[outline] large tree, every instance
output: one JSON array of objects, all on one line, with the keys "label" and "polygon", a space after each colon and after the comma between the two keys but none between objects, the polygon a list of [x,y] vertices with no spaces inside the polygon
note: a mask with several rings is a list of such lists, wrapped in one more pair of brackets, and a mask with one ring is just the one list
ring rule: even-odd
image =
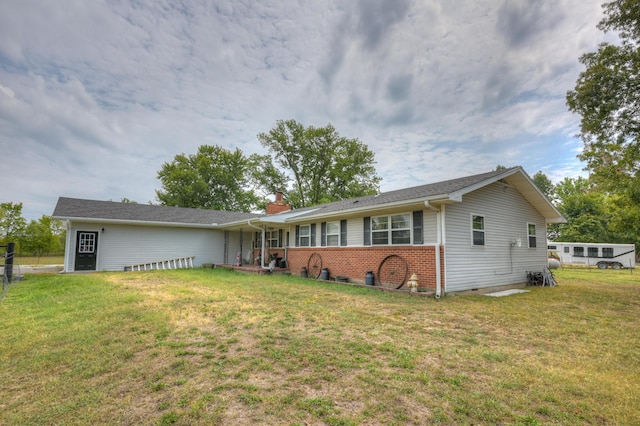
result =
[{"label": "large tree", "polygon": [[260,202],[259,196],[254,193],[250,187],[251,182],[252,162],[237,148],[233,151],[217,146],[204,145],[199,147],[197,153],[190,155],[180,154],[175,156],[172,162],[163,164],[157,175],[162,184],[162,190],[156,190],[156,196],[162,205],[246,212],[256,209]]},{"label": "large tree", "polygon": [[587,178],[580,177],[575,179],[566,178],[555,186],[554,191],[557,197],[558,208],[569,223],[551,228],[558,233],[553,240],[559,241],[578,242],[616,242],[608,226],[610,215],[606,208],[606,198],[605,194],[596,190]]},{"label": "large tree", "polygon": [[539,171],[533,175],[532,179],[536,185],[540,190],[548,199],[552,201],[555,196],[555,187],[551,180],[541,171]]},{"label": "large tree", "polygon": [[258,138],[262,144],[274,157],[276,162],[292,181],[292,186],[287,191],[287,201],[297,208],[365,195],[376,194],[380,180],[375,171],[374,153],[364,144],[358,140],[341,137],[331,124],[324,127],[307,127],[294,120],[279,120],[274,128],[267,133],[259,133]]},{"label": "large tree", "polygon": [[586,53],[579,60],[587,67],[579,76],[575,88],[567,93],[567,103],[570,110],[581,116],[580,135],[584,143],[584,150],[580,157],[585,160],[595,182],[607,191],[620,193],[630,191],[629,196],[637,196],[640,189],[640,0],[616,0],[603,5],[606,15],[597,27],[604,31],[616,31],[621,43],[616,44],[604,43],[600,44],[596,52]]},{"label": "large tree", "polygon": [[604,4],[605,16],[597,27],[604,31],[615,31],[620,39],[618,44],[602,43],[595,52],[585,54],[579,60],[587,67],[579,76],[574,90],[567,92],[567,103],[570,110],[581,116],[580,135],[584,143],[584,151],[579,157],[587,162],[587,168],[591,173],[591,178],[598,187],[609,195],[610,207],[618,212],[611,216],[610,224],[620,234],[626,234],[629,241],[640,242],[640,211],[637,207],[640,203],[640,0],[616,0]]}]

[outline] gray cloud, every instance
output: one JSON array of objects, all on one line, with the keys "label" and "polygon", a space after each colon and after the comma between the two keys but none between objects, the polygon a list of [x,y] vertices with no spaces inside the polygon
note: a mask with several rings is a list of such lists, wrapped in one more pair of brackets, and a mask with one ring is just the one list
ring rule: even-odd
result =
[{"label": "gray cloud", "polygon": [[410,96],[413,79],[413,76],[410,74],[400,74],[394,76],[390,78],[387,84],[387,91],[388,97],[392,100],[396,102],[406,100]]},{"label": "gray cloud", "polygon": [[408,0],[396,0],[392,1],[378,0],[359,0],[357,9],[358,21],[357,27],[358,33],[363,39],[363,44],[366,49],[372,50],[378,47],[389,34],[392,30],[394,26],[403,20],[409,11],[410,4]]},{"label": "gray cloud", "polygon": [[505,39],[508,45],[515,48],[521,48],[537,41],[543,33],[551,31],[559,25],[565,17],[564,10],[558,7],[558,3],[541,0],[515,0],[504,2],[498,11],[498,19],[496,27],[498,31]]},{"label": "gray cloud", "polygon": [[28,219],[50,214],[59,195],[100,199],[153,201],[158,184],[155,173],[178,153],[195,153],[199,145],[210,144],[264,153],[255,135],[270,129],[278,119],[292,118],[316,127],[331,122],[343,136],[359,138],[375,152],[383,190],[488,170],[499,164],[520,164],[533,173],[542,168],[554,178],[581,172],[582,166],[575,157],[581,143],[573,139],[578,119],[567,112],[563,97],[581,71],[577,58],[601,40],[596,25],[601,16],[599,3],[563,0],[550,4],[482,1],[466,3],[401,1],[305,2],[200,1],[177,3],[144,0],[101,3],[77,2],[60,7],[52,3],[8,2],[0,15],[0,150],[3,154],[3,172],[13,180],[0,191],[0,201],[24,202]]}]

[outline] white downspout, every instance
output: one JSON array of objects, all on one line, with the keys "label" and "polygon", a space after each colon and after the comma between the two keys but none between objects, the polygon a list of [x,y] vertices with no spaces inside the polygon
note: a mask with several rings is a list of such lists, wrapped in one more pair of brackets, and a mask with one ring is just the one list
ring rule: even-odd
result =
[{"label": "white downspout", "polygon": [[439,209],[436,214],[437,233],[436,250],[435,256],[436,274],[436,291],[435,298],[438,299],[440,298],[442,293],[441,289],[442,285],[441,272],[441,254],[440,256],[441,248],[442,237],[441,226],[442,222],[441,213]]},{"label": "white downspout", "polygon": [[256,226],[251,223],[251,219],[250,218],[247,222],[250,227],[260,230],[262,238],[261,239],[261,263],[260,267],[264,269],[266,268],[264,264],[265,258],[265,237],[266,237],[264,228]]},{"label": "white downspout", "polygon": [[445,209],[443,204],[440,208],[434,207],[428,200],[423,204],[429,209],[436,212],[436,236],[435,255],[436,277],[436,291],[435,298],[438,299],[441,297],[442,278],[441,275],[441,261],[440,250],[442,242],[442,216],[441,210]]},{"label": "white downspout", "polygon": [[76,248],[71,246],[73,240],[71,234],[71,222],[68,218],[66,221],[66,237],[65,256],[64,263],[63,272],[70,272],[70,268],[71,250],[76,250]]},{"label": "white downspout", "polygon": [[441,215],[440,220],[440,242],[444,250],[443,258],[444,262],[443,266],[445,271],[445,284],[440,283],[441,291],[444,295],[444,288],[446,288],[446,261],[447,257],[446,248],[446,209],[444,204],[442,204],[440,212]]}]

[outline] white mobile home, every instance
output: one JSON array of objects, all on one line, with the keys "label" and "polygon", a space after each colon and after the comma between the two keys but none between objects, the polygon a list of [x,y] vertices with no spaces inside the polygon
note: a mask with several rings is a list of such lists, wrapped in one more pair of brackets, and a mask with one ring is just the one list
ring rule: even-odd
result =
[{"label": "white mobile home", "polygon": [[595,266],[601,269],[611,268],[615,269],[630,268],[634,268],[636,260],[635,249],[634,244],[616,244],[594,243],[564,242],[548,242],[548,248],[549,256],[558,259],[561,265]]}]

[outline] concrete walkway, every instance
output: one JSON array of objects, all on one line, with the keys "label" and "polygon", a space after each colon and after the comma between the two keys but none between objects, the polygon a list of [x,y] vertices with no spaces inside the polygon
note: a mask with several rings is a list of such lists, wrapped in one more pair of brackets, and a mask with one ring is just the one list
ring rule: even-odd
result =
[{"label": "concrete walkway", "polygon": [[[19,265],[13,264],[13,275],[15,276],[27,274],[46,273],[58,273],[63,270],[63,265]],[[0,275],[4,275],[4,266],[0,266]]]}]

